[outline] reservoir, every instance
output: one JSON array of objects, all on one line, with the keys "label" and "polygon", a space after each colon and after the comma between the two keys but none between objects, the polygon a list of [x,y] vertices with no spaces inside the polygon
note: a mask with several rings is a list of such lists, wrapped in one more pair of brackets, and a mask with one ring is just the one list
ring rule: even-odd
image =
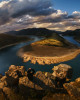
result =
[{"label": "reservoir", "polygon": [[[32,68],[36,70],[35,71],[51,72],[52,72],[52,68],[56,65],[57,65],[60,63],[56,64],[48,65],[44,65],[34,64],[36,65],[29,63],[31,62],[24,63],[22,59],[19,57],[17,55],[18,50],[22,47],[26,45],[28,45],[34,42],[42,39],[42,37],[33,36],[29,36],[34,39],[30,41],[23,43],[25,42],[21,43],[20,43],[16,45],[8,47],[5,48],[0,50],[0,73],[2,73],[4,75],[7,70],[8,70],[10,65],[25,66],[26,71],[28,68]],[[64,62],[61,63],[66,64],[67,64],[71,66],[73,69],[73,76],[72,80],[74,80],[78,77],[80,77],[80,55],[77,56],[77,57],[72,60]],[[75,45],[80,46],[80,44],[73,39],[73,37],[65,36],[63,37],[72,43],[77,44]]]}]

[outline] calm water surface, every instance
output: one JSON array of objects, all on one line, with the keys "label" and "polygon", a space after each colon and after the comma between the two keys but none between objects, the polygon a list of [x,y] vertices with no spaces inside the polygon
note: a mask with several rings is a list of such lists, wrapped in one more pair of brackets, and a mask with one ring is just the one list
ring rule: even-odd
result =
[{"label": "calm water surface", "polygon": [[[22,59],[17,56],[17,51],[18,53],[19,48],[24,47],[22,46],[27,45],[31,43],[39,40],[43,38],[39,37],[36,37],[32,36],[30,37],[35,39],[32,41],[31,41],[24,43],[16,44],[18,45],[8,47],[1,50],[0,51],[0,74],[1,72],[4,76],[4,74],[8,69],[10,65],[14,65],[25,66],[26,71],[29,67],[36,69],[34,70],[36,71],[51,72],[52,72],[53,65],[54,66],[60,64],[58,63],[59,64],[48,65],[44,65],[34,64],[36,65],[29,63],[31,62],[24,63]],[[72,66],[72,67],[74,71],[72,80],[73,80],[78,77],[80,77],[80,55],[79,55],[74,59],[69,61],[63,62],[61,63],[67,64],[71,66]],[[72,37],[64,36],[64,38],[73,43],[79,46],[80,46],[80,44],[73,39]]]}]

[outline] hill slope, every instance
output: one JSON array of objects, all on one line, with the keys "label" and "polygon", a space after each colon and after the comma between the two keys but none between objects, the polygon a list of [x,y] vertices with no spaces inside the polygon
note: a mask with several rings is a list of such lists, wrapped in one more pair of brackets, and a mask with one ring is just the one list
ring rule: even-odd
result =
[{"label": "hill slope", "polygon": [[5,34],[0,34],[0,48],[2,48],[9,45],[17,43],[24,41],[26,41],[30,39],[28,37],[20,36],[16,36]]},{"label": "hill slope", "polygon": [[42,36],[47,37],[52,36],[53,33],[59,33],[56,31],[49,30],[45,28],[28,28],[30,29],[25,29],[18,31],[13,31],[7,32],[7,34],[11,34],[15,35],[13,34],[18,35],[31,35]]},{"label": "hill slope", "polygon": [[80,42],[80,29],[77,29],[73,31],[67,31],[62,33],[63,36],[73,36],[75,40],[78,40],[76,41]]}]

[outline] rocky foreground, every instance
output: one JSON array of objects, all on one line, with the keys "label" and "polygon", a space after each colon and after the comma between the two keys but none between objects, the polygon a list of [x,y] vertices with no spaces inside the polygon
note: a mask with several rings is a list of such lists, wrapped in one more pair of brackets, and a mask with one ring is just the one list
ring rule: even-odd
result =
[{"label": "rocky foreground", "polygon": [[43,72],[39,71],[34,74],[33,79],[34,80],[29,80],[27,76],[27,70],[26,72],[24,66],[18,66],[12,65],[10,66],[8,71],[6,73],[5,71],[5,76],[2,76],[0,73],[0,100],[80,100],[80,78],[78,78],[73,82],[68,83],[71,79],[73,71],[71,67],[69,65],[63,64],[59,64],[61,65],[55,66],[54,66],[53,70],[52,68],[53,72],[54,73]]}]

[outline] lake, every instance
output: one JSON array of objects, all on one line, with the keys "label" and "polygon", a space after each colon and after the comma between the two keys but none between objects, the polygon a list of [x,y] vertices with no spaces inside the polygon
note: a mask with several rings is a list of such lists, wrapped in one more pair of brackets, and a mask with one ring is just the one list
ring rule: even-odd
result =
[{"label": "lake", "polygon": [[[24,63],[22,59],[19,57],[17,55],[18,50],[22,47],[26,45],[30,44],[34,42],[42,39],[42,37],[31,36],[29,36],[35,40],[33,40],[28,42],[22,43],[20,43],[16,45],[4,48],[5,49],[0,50],[0,73],[2,73],[4,75],[7,70],[8,70],[10,65],[25,66],[26,71],[28,68],[34,68],[36,72],[37,71],[49,72],[53,72],[52,71],[53,66],[57,65],[60,63],[56,64],[48,65],[44,65],[34,64],[36,65],[29,63],[31,62]],[[72,80],[77,79],[75,78],[80,77],[80,55],[79,55],[74,59],[69,61],[63,62],[62,63],[70,65],[73,69],[73,71],[74,71]],[[76,44],[76,45],[80,46],[80,44],[73,39],[74,38],[67,36],[65,36],[63,37],[72,43]]]}]

